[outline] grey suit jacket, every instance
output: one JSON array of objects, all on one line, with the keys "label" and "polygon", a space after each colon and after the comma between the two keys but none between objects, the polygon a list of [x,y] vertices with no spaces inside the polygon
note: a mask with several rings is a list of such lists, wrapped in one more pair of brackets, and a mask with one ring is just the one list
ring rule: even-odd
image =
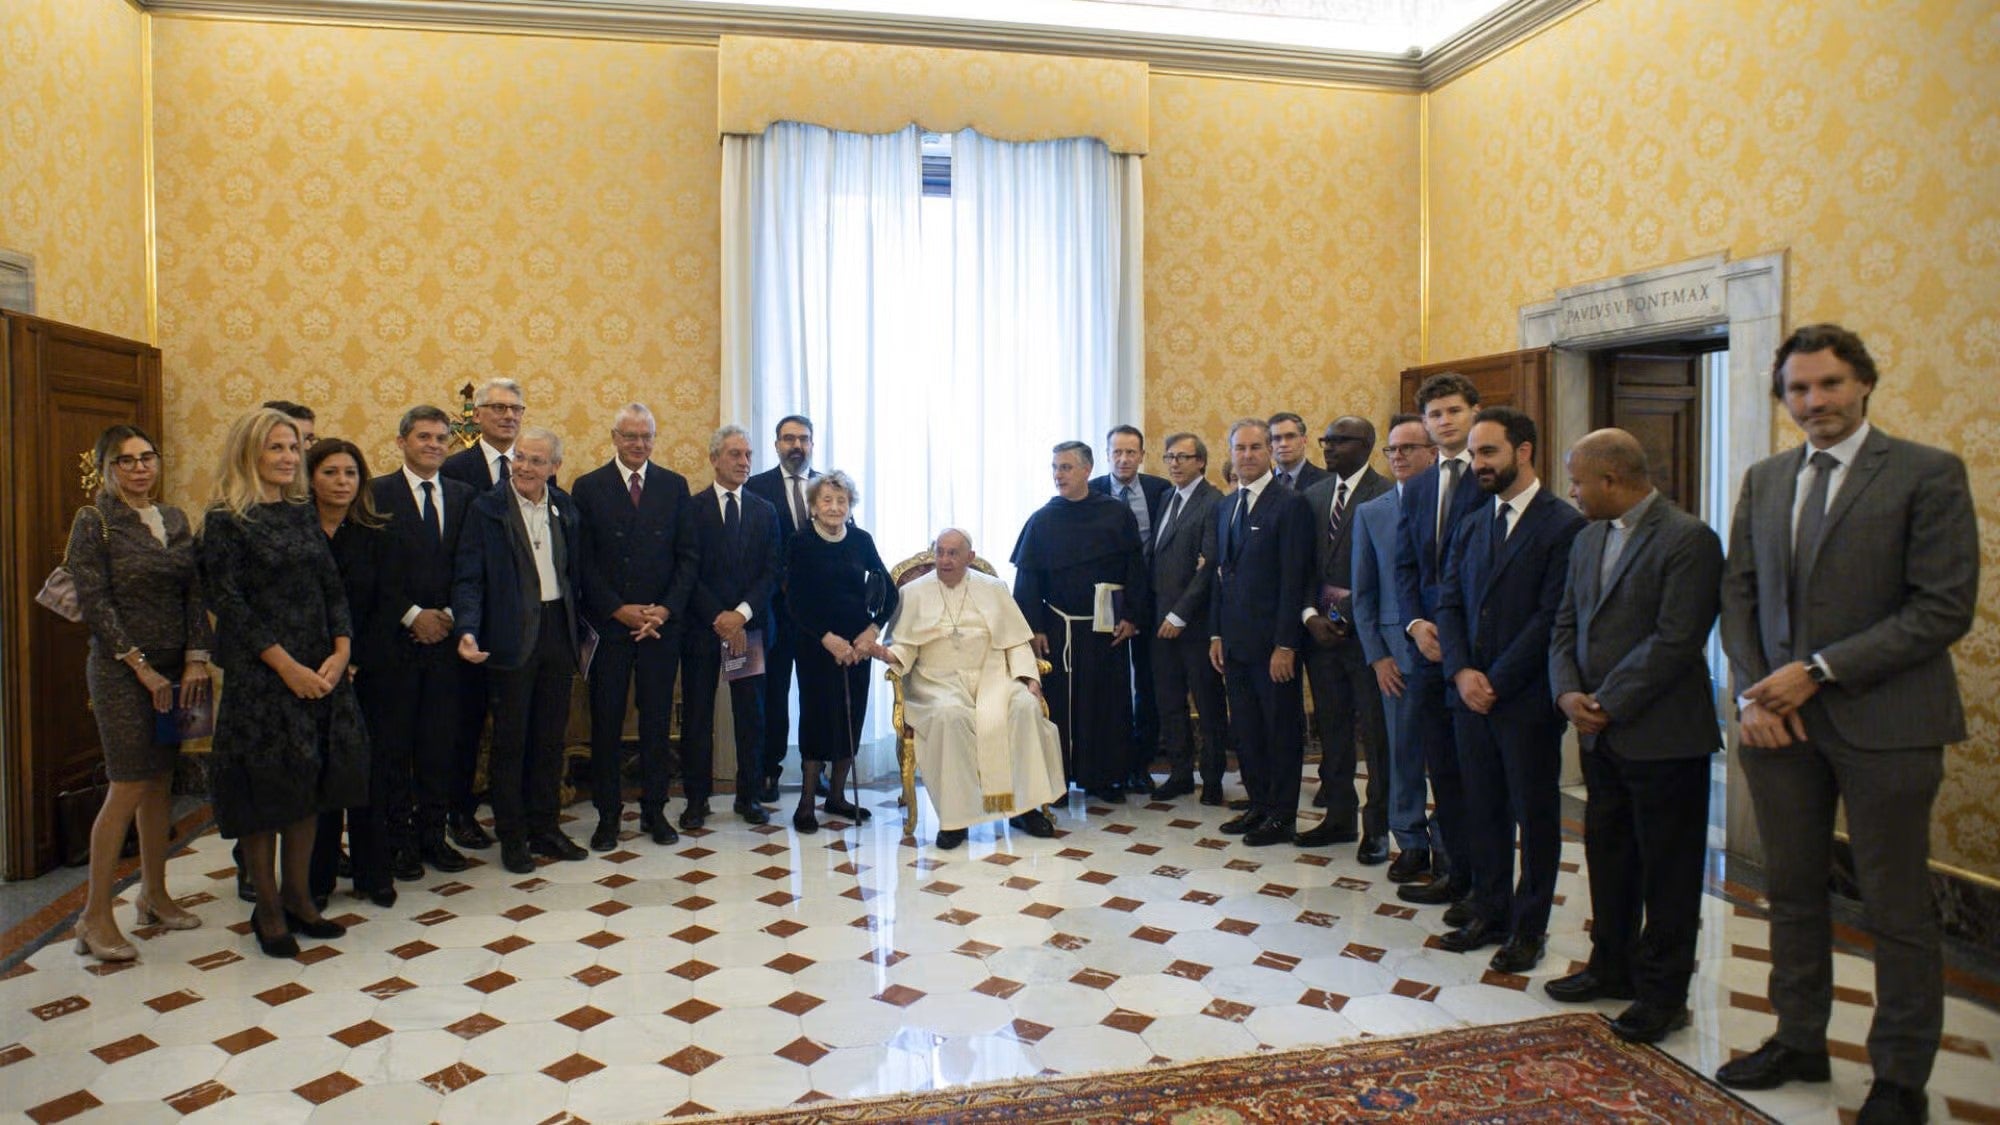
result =
[{"label": "grey suit jacket", "polygon": [[[1153,588],[1154,610],[1151,628],[1154,632],[1170,612],[1186,625],[1205,631],[1211,585],[1207,572],[1200,567],[1204,534],[1214,507],[1223,494],[1205,479],[1199,481],[1175,518],[1147,547]],[[1171,491],[1162,498],[1160,510],[1162,517],[1172,501]]]},{"label": "grey suit jacket", "polygon": [[[1329,470],[1305,488],[1304,494],[1314,513],[1314,526],[1317,538],[1316,561],[1316,583],[1309,593],[1313,602],[1319,604],[1321,584],[1351,590],[1353,584],[1351,567],[1355,514],[1359,505],[1393,489],[1393,483],[1368,467],[1348,500],[1347,516],[1337,537],[1328,535],[1331,507],[1340,479]],[[1352,594],[1338,604],[1339,613],[1351,623],[1355,620]]]},{"label": "grey suit jacket", "polygon": [[1601,563],[1611,521],[1594,521],[1578,534],[1570,555],[1567,587],[1552,630],[1549,677],[1554,698],[1573,691],[1593,694],[1612,722],[1601,735],[1579,735],[1584,750],[1607,750],[1627,759],[1648,760],[1703,756],[1720,745],[1712,682],[1703,651],[1717,616],[1723,556],[1717,533],[1658,495],[1628,537],[1608,581],[1600,581]]},{"label": "grey suit jacket", "polygon": [[1788,661],[1821,655],[1837,677],[1816,695],[1841,738],[1857,747],[1879,749],[1937,746],[1965,738],[1965,722],[1949,646],[1970,630],[1976,608],[1979,562],[1978,530],[1964,463],[1948,451],[1890,437],[1877,427],[1868,435],[1827,511],[1819,550],[1806,583],[1806,653],[1792,653],[1789,617],[1791,517],[1804,448],[1778,453],[1747,470],[1736,506],[1722,591],[1721,631],[1739,693]]},{"label": "grey suit jacket", "polygon": [[1396,558],[1399,543],[1400,495],[1392,483],[1382,494],[1357,508],[1353,520],[1351,574],[1353,581],[1353,616],[1366,660],[1372,663],[1386,656],[1398,656],[1384,647],[1379,631],[1384,627],[1398,630],[1404,621],[1397,597]]}]

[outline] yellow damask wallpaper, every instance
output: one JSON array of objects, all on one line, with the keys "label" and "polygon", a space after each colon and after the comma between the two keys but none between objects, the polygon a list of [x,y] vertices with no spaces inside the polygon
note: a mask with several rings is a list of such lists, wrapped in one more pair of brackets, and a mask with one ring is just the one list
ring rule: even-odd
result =
[{"label": "yellow damask wallpaper", "polygon": [[[2000,878],[2000,669],[2000,423],[1989,386],[2000,357],[2000,82],[2000,9],[1985,0],[1904,4],[1742,0],[1626,0],[1596,4],[1433,94],[1433,359],[1516,347],[1516,310],[1565,286],[1727,249],[1732,258],[1788,248],[1788,325],[1831,319],[1863,333],[1885,374],[1871,416],[1892,433],[1953,448],[1967,459],[1982,523],[1983,575],[1978,624],[1956,650],[1971,737],[1952,751],[1934,829],[1934,855],[1943,861]],[[1781,411],[1780,442],[1800,440]]]},{"label": "yellow damask wallpaper", "polygon": [[1418,356],[1419,231],[1418,100],[1410,95],[1278,83],[1157,75],[1152,78],[1152,148],[1145,162],[1147,370],[1146,430],[1156,440],[1179,428],[1201,433],[1210,446],[1211,476],[1221,478],[1225,426],[1238,417],[1292,410],[1304,416],[1313,437],[1336,414],[1359,413],[1381,425],[1395,403],[1397,373]]},{"label": "yellow damask wallpaper", "polygon": [[212,455],[230,419],[267,397],[295,398],[319,411],[318,432],[353,437],[374,457],[389,458],[396,415],[418,400],[455,408],[457,387],[501,374],[526,385],[530,422],[550,425],[569,442],[565,480],[609,457],[609,423],[618,405],[635,398],[651,405],[661,423],[656,458],[684,472],[706,471],[706,441],[718,410],[720,153],[714,130],[715,52],[709,48],[661,44],[155,18],[156,126],[160,311],[168,432],[188,456],[172,461],[177,491],[206,480]]},{"label": "yellow damask wallpaper", "polygon": [[9,0],[0,6],[0,247],[35,256],[38,315],[129,338],[145,340],[147,328],[141,17],[125,0]]}]

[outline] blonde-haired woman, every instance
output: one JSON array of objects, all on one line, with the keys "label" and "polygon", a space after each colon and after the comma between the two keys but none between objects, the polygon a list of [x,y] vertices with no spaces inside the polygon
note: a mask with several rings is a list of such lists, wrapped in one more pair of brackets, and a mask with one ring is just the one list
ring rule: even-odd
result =
[{"label": "blonde-haired woman", "polygon": [[141,885],[135,900],[137,922],[181,930],[199,926],[199,918],[178,906],[166,890],[165,865],[171,781],[179,752],[178,743],[162,744],[157,737],[157,714],[204,699],[209,687],[208,650],[212,640],[196,577],[194,548],[188,520],[180,510],[157,501],[162,459],[150,437],[136,426],[121,424],[106,428],[95,445],[94,461],[101,486],[92,504],[77,511],[66,556],[91,640],[85,676],[105,755],[109,791],[92,827],[87,900],[76,927],[77,951],[107,962],[133,960],[138,953],[122,936],[112,912],[112,886],[126,832],[136,816],[139,830]]},{"label": "blonde-haired woman", "polygon": [[309,867],[318,813],[367,801],[367,742],[361,714],[346,674],[352,631],[341,579],[306,491],[298,427],[289,417],[263,408],[238,419],[226,437],[213,499],[204,517],[198,550],[204,592],[217,618],[217,657],[226,677],[209,766],[210,793],[218,829],[224,837],[239,838],[257,898],[250,925],[261,949],[270,956],[297,954],[296,933],[317,938],[339,937],[345,929],[323,917],[310,894]]}]

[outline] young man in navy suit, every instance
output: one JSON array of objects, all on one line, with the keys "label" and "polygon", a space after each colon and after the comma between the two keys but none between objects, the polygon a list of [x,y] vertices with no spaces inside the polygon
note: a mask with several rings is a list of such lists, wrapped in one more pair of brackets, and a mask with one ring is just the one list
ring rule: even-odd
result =
[{"label": "young man in navy suit", "polygon": [[584,551],[584,616],[599,638],[589,677],[592,734],[591,785],[599,822],[589,841],[592,849],[603,853],[617,847],[622,809],[622,737],[628,698],[636,691],[642,783],[640,827],[659,845],[673,844],[679,836],[664,813],[670,782],[670,740],[674,683],[680,660],[683,621],[699,560],[691,537],[680,534],[689,491],[684,476],[649,461],[657,428],[650,409],[637,402],[623,406],[611,426],[614,460],[576,479],[573,494],[582,516]]},{"label": "young man in navy suit", "polygon": [[[1505,407],[1488,407],[1478,414],[1469,441],[1477,487],[1486,502],[1458,523],[1447,551],[1438,609],[1438,633],[1464,789],[1469,850],[1451,857],[1455,866],[1470,860],[1474,917],[1439,939],[1442,948],[1463,953],[1505,939],[1490,965],[1496,972],[1523,973],[1540,963],[1560,857],[1559,779],[1564,721],[1548,686],[1552,626],[1566,585],[1570,546],[1585,522],[1574,508],[1541,485],[1533,465],[1537,427],[1524,413]],[[1520,843],[1520,879],[1511,891],[1517,829]]]},{"label": "young man in navy suit", "polygon": [[[1171,485],[1165,479],[1138,471],[1144,460],[1144,435],[1137,427],[1122,423],[1106,433],[1110,472],[1090,479],[1087,485],[1092,492],[1109,495],[1128,506],[1138,525],[1141,543],[1150,556],[1154,534],[1163,518]],[[1129,792],[1152,794],[1154,787],[1150,773],[1151,762],[1160,749],[1160,722],[1154,690],[1151,637],[1143,628],[1127,642],[1133,685],[1134,707],[1134,749],[1126,787]]]}]

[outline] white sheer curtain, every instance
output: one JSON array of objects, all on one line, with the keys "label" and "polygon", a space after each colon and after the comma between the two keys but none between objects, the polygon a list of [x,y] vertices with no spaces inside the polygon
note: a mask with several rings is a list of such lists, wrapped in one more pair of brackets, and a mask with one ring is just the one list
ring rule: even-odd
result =
[{"label": "white sheer curtain", "polygon": [[[773,464],[772,428],[785,414],[806,414],[816,423],[815,467],[847,470],[863,494],[854,519],[872,534],[889,565],[924,546],[943,525],[962,526],[1003,573],[1021,522],[1051,495],[1047,451],[1057,441],[1080,437],[1096,447],[1111,424],[1141,420],[1143,308],[1139,285],[1141,201],[1138,157],[1117,157],[1096,140],[1004,143],[967,131],[953,135],[952,197],[926,200],[921,193],[921,134],[913,127],[890,135],[864,136],[781,122],[759,137],[725,137],[723,185],[723,418],[750,429],[760,469]],[[888,696],[877,690],[864,739],[888,740]],[[886,772],[879,749],[861,762],[864,777]]]}]

